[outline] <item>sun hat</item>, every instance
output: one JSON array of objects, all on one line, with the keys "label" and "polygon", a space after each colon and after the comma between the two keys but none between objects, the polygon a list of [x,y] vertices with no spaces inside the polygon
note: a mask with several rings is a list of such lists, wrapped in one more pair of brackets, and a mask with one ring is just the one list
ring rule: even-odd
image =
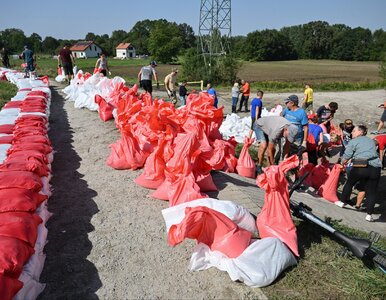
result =
[{"label": "sun hat", "polygon": [[298,127],[296,125],[292,124],[291,124],[287,127],[288,133],[287,140],[291,143],[293,143],[298,132]]},{"label": "sun hat", "polygon": [[298,96],[294,95],[290,95],[289,97],[284,100],[285,103],[292,102],[296,105],[298,105],[299,101]]}]

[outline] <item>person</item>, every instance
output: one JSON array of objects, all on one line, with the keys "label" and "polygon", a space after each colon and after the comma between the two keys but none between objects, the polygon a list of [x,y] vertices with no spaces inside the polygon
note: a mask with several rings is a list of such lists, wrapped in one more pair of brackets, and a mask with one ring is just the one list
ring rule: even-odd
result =
[{"label": "person", "polygon": [[100,56],[100,57],[96,62],[95,68],[100,70],[100,74],[101,73],[105,76],[107,76],[107,74],[109,71],[109,69],[107,59],[104,53],[103,52]]},{"label": "person", "polygon": [[297,152],[298,149],[301,145],[305,150],[307,146],[308,130],[308,118],[306,113],[304,109],[303,109],[298,106],[299,102],[298,96],[294,95],[290,95],[289,97],[285,99],[286,108],[282,111],[282,116],[292,123],[298,127],[298,132],[296,137],[293,143],[286,142],[283,149],[283,157],[285,157],[290,153],[291,149],[291,145],[294,146],[294,150]]},{"label": "person", "polygon": [[304,96],[303,100],[302,107],[307,113],[312,113],[313,111],[313,90],[310,85],[309,83],[305,84]]},{"label": "person", "polygon": [[378,108],[382,108],[383,109],[383,113],[382,113],[378,127],[376,131],[371,132],[371,134],[379,134],[381,130],[384,126],[384,122],[386,121],[386,101],[385,99],[384,103],[379,105]]},{"label": "person", "polygon": [[309,161],[309,162],[315,164],[313,165],[317,165],[318,153],[318,147],[322,146],[323,140],[323,131],[321,127],[317,124],[318,120],[318,119],[316,114],[309,114],[308,117],[308,131],[307,146],[307,150]]},{"label": "person", "polygon": [[155,68],[158,64],[154,61],[151,61],[148,66],[143,66],[138,74],[138,79],[140,83],[140,85],[144,90],[150,94],[152,94],[152,77],[153,77],[157,84],[157,88],[159,88],[159,85],[157,73]]},{"label": "person", "polygon": [[[251,128],[249,134],[249,138],[251,138],[252,134],[252,133],[255,129],[255,121],[261,117],[262,108],[263,102],[262,104],[262,100],[264,93],[264,92],[260,90],[258,91],[257,92],[257,97],[254,98],[251,103]],[[258,139],[257,135],[260,132],[255,132],[256,138],[256,142],[262,141],[261,140],[261,135]]]},{"label": "person", "polygon": [[239,97],[240,91],[239,83],[236,81],[235,81],[231,91],[232,95],[232,113],[236,113],[236,110]]},{"label": "person", "polygon": [[267,116],[256,120],[254,130],[255,128],[256,138],[260,143],[258,151],[258,159],[256,167],[257,173],[262,173],[262,163],[265,152],[267,150],[268,161],[268,165],[274,165],[274,160],[276,148],[276,144],[278,144],[283,137],[292,144],[297,136],[298,131],[298,127],[287,120],[281,116]]},{"label": "person", "polygon": [[386,134],[382,134],[380,135],[376,135],[378,136],[374,137],[374,141],[376,142],[379,152],[380,161],[382,162],[382,170],[385,166],[385,157],[384,152],[386,144]]},{"label": "person", "polygon": [[181,105],[181,106],[185,106],[186,104],[186,98],[188,94],[186,87],[187,83],[187,82],[185,79],[180,86],[179,89],[179,94]]},{"label": "person", "polygon": [[5,68],[10,68],[9,58],[9,54],[7,49],[4,47],[3,47],[0,53],[1,55],[2,63]]},{"label": "person", "polygon": [[212,96],[214,97],[214,104],[213,104],[216,109],[218,106],[218,100],[217,95],[215,90],[212,86],[211,83],[208,83],[207,86],[207,93]]},{"label": "person", "polygon": [[347,119],[343,122],[345,123],[340,123],[339,126],[342,132],[342,143],[344,147],[346,147],[348,143],[352,138],[352,132],[354,128],[354,125],[352,120],[351,119]]},{"label": "person", "polygon": [[178,70],[179,69],[173,68],[170,74],[167,75],[164,80],[165,89],[166,89],[168,96],[172,101],[173,105],[177,103],[176,91],[175,89],[176,85],[176,81]]},{"label": "person", "polygon": [[35,70],[34,60],[35,62],[34,52],[26,46],[24,46],[24,50],[21,55],[20,55],[26,64],[27,64],[25,70],[26,74],[25,77],[28,77],[28,72],[30,77],[31,73]]},{"label": "person", "polygon": [[58,68],[63,67],[64,73],[68,82],[70,84],[70,80],[74,78],[73,65],[75,65],[75,59],[73,55],[71,50],[69,48],[68,44],[65,44],[63,48],[63,49],[60,50],[58,57]]},{"label": "person", "polygon": [[[367,206],[366,208],[367,214],[365,219],[370,222],[374,221],[372,215],[374,209],[377,193],[377,188],[381,173],[381,162],[377,153],[375,141],[366,136],[367,132],[367,127],[363,125],[356,125],[352,132],[352,140],[350,140],[342,157],[341,165],[345,166],[348,162],[352,161],[352,169],[348,174],[348,178],[343,188],[340,200],[343,205],[340,207],[344,207],[347,204],[354,206],[350,199],[353,187],[358,181],[364,188],[367,200]],[[360,159],[366,163],[358,164],[355,161]]]},{"label": "person", "polygon": [[242,112],[242,107],[244,103],[245,108],[245,112],[249,112],[248,105],[248,101],[250,94],[250,86],[248,82],[244,80],[242,80],[241,83],[241,96],[239,108],[237,111],[238,112]]},{"label": "person", "polygon": [[327,105],[323,105],[318,108],[317,113],[316,111],[319,120],[318,121],[322,128],[325,127],[326,132],[324,133],[330,133],[331,129],[331,120],[333,119],[334,115],[338,108],[338,104],[335,102],[331,102]]}]

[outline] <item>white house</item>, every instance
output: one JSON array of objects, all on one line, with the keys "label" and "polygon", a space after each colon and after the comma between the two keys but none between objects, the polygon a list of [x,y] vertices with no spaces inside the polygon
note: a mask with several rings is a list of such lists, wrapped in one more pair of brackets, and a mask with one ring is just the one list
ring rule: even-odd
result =
[{"label": "white house", "polygon": [[70,48],[73,54],[76,58],[90,58],[97,57],[102,53],[102,49],[92,41],[82,41],[78,42]]},{"label": "white house", "polygon": [[136,54],[136,50],[135,49],[131,44],[132,43],[120,43],[116,48],[116,57],[122,59],[131,58],[135,58]]}]

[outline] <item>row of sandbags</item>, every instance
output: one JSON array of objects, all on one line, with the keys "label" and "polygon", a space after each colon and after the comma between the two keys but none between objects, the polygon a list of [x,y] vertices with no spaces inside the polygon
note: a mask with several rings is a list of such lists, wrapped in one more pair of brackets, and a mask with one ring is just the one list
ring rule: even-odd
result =
[{"label": "row of sandbags", "polygon": [[51,177],[51,163],[53,159],[53,150],[47,134],[49,126],[48,122],[51,94],[48,83],[46,78],[32,80],[25,78],[23,73],[6,69],[0,69],[0,78],[5,78],[18,86],[18,92],[3,108],[0,112],[0,296],[1,300],[16,299],[36,299],[46,286],[38,281],[44,265],[46,255],[43,251],[47,238],[47,229],[45,225],[51,214],[47,209],[47,201],[51,194],[49,181]]},{"label": "row of sandbags", "polygon": [[[137,85],[130,89],[122,85],[115,87],[112,93],[114,97],[97,95],[93,98],[98,105],[101,117],[108,110],[115,109],[115,122],[121,133],[121,139],[110,146],[112,152],[106,163],[116,169],[145,169],[135,182],[147,188],[156,190],[150,196],[169,201],[170,208],[163,211],[168,233],[169,243],[174,246],[180,243],[186,238],[196,239],[198,244],[193,253],[190,266],[191,271],[215,267],[228,272],[232,280],[240,280],[251,286],[258,287],[272,283],[283,270],[296,263],[295,257],[286,245],[290,245],[297,256],[296,233],[289,212],[288,206],[286,222],[278,224],[279,230],[264,217],[271,214],[276,201],[268,201],[269,206],[259,218],[260,222],[256,223],[252,215],[244,208],[230,201],[224,201],[208,198],[204,192],[217,189],[210,175],[210,170],[225,170],[231,172],[238,170],[245,173],[253,168],[253,178],[255,166],[240,165],[234,155],[235,140],[224,141],[218,131],[223,119],[222,109],[213,108],[213,99],[205,93],[190,96],[185,107],[175,109],[173,105],[160,99],[151,99],[149,94],[138,95]],[[247,138],[241,157],[251,160],[247,150],[253,140]],[[258,226],[262,232],[260,240],[256,240]],[[82,84],[91,86],[90,77]],[[76,92],[71,95],[72,99],[78,99]],[[280,232],[291,232],[281,236]],[[280,183],[284,190],[286,186]]]}]

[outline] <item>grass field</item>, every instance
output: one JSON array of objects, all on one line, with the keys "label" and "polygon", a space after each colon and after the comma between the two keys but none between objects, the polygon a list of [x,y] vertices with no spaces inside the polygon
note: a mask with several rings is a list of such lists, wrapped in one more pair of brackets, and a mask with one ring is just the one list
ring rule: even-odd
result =
[{"label": "grass field", "polygon": [[7,81],[0,81],[0,110],[4,105],[4,104],[8,102],[17,92],[17,87],[13,84],[12,84]]},{"label": "grass field", "polygon": [[[351,62],[327,60],[297,60],[295,61],[265,62],[243,62],[238,77],[249,81],[254,89],[263,89],[264,91],[279,92],[296,91],[303,90],[304,83],[309,82],[313,86],[316,91],[333,91],[356,90],[364,90],[386,88],[386,81],[379,76],[378,68],[379,62]],[[137,82],[137,75],[141,67],[148,64],[150,59],[117,60],[108,59],[112,76],[122,76],[127,82],[132,84]],[[57,60],[45,57],[38,58],[38,71],[40,75],[47,75],[53,79],[57,74]],[[90,59],[78,59],[77,62],[78,69],[92,73],[96,62],[96,58]],[[159,79],[161,83],[164,78],[171,70],[175,66],[160,64],[157,68]],[[15,66],[20,68],[21,60],[10,61]],[[220,90],[228,90],[229,86],[222,85],[217,87]]]}]

